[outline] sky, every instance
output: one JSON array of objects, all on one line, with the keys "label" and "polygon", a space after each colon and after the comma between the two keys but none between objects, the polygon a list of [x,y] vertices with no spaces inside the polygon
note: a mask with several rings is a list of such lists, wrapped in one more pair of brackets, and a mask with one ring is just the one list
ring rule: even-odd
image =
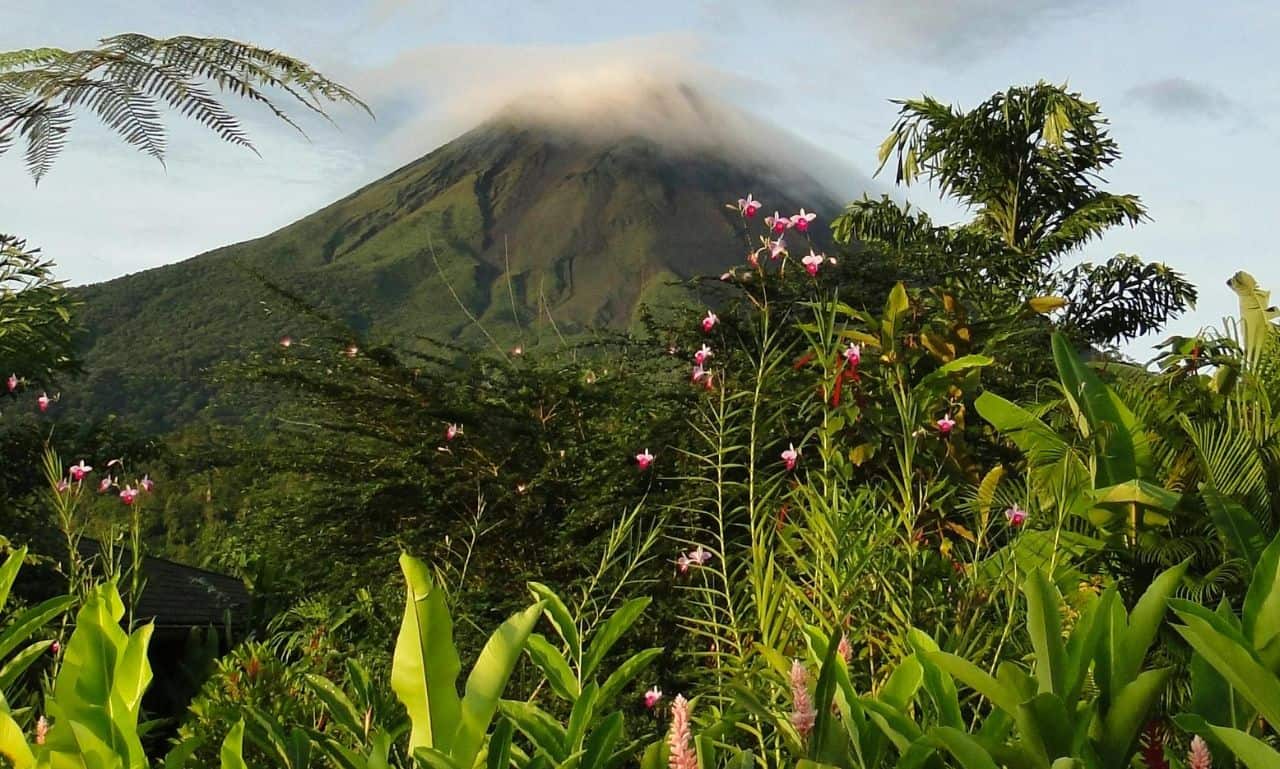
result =
[{"label": "sky", "polygon": [[[236,38],[288,52],[353,88],[371,105],[375,119],[349,107],[333,110],[334,124],[302,118],[305,138],[252,106],[235,104],[261,156],[222,143],[195,126],[173,119],[165,165],[127,148],[89,118],[77,120],[67,151],[37,188],[25,174],[19,152],[0,157],[0,230],[25,237],[58,264],[58,274],[74,284],[95,282],[181,260],[218,246],[266,235],[448,141],[510,98],[567,84],[583,99],[614,95],[636,82],[687,82],[821,150],[834,160],[821,170],[851,198],[862,193],[897,109],[891,100],[925,94],[966,108],[1015,83],[1064,82],[1101,105],[1124,156],[1107,176],[1110,190],[1142,196],[1152,220],[1133,229],[1117,229],[1080,256],[1098,262],[1122,251],[1165,263],[1189,276],[1202,292],[1196,311],[1170,327],[1180,334],[1218,323],[1237,306],[1225,282],[1237,269],[1251,272],[1263,286],[1280,286],[1280,268],[1268,226],[1279,211],[1280,97],[1268,55],[1280,33],[1280,3],[1143,0],[813,0],[784,3],[737,0],[561,1],[329,0],[36,0],[2,10],[0,50],[40,46],[87,48],[106,35],[127,31],[160,36],[191,34]],[[924,188],[901,193],[945,222],[965,215]],[[1129,354],[1146,359],[1153,340],[1141,340]],[[581,102],[542,102],[574,110]]]}]

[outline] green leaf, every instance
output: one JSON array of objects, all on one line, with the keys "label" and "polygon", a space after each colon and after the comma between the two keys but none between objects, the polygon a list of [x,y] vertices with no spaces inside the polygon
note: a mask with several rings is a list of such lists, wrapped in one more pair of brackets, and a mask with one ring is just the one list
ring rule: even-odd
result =
[{"label": "green leaf", "polygon": [[1137,677],[1149,648],[1154,641],[1166,615],[1169,599],[1180,584],[1188,568],[1189,561],[1185,561],[1164,571],[1154,579],[1135,605],[1128,618],[1128,625],[1121,642],[1121,657],[1115,663],[1112,675],[1112,686],[1116,687]]},{"label": "green leaf", "polygon": [[1121,769],[1128,766],[1128,760],[1136,747],[1141,730],[1147,722],[1154,707],[1165,688],[1172,672],[1169,668],[1144,671],[1117,692],[1105,715],[1099,753],[1112,769]]},{"label": "green leaf", "polygon": [[984,367],[992,364],[995,360],[987,356],[973,354],[966,355],[946,363],[923,377],[912,389],[917,393],[928,393],[946,385],[949,378],[952,374],[974,368]]},{"label": "green leaf", "polygon": [[1256,649],[1261,649],[1280,634],[1280,536],[1277,536],[1266,548],[1257,562],[1242,608],[1243,633]]},{"label": "green leaf", "polygon": [[449,754],[453,760],[465,767],[471,767],[482,745],[502,693],[523,650],[526,641],[546,605],[540,601],[527,609],[512,616],[495,631],[482,650],[468,678],[461,704],[460,722]]},{"label": "green leaf", "polygon": [[913,628],[907,633],[907,641],[915,653],[922,667],[924,688],[932,701],[937,712],[940,725],[963,728],[964,722],[959,703],[958,693],[952,678],[935,664],[927,655],[941,650],[933,638],[919,629]]},{"label": "green leaf", "polygon": [[569,719],[566,731],[566,746],[569,751],[574,752],[582,749],[582,742],[585,737],[589,724],[594,720],[595,708],[598,701],[599,689],[593,681],[585,687],[581,695],[574,704]]},{"label": "green leaf", "polygon": [[893,707],[905,712],[923,682],[923,669],[915,655],[909,655],[903,659],[890,675],[876,695],[879,700]]},{"label": "green leaf", "polygon": [[945,652],[927,654],[929,659],[951,675],[984,696],[996,707],[1010,714],[1016,714],[1022,701],[1017,691],[1002,683],[965,658]]},{"label": "green leaf", "polygon": [[542,671],[553,691],[562,698],[572,703],[576,701],[581,691],[578,682],[568,664],[558,649],[554,648],[542,634],[533,633],[529,636],[525,650],[538,668]]},{"label": "green leaf", "polygon": [[54,597],[19,613],[8,620],[8,625],[0,636],[0,658],[4,658],[52,620],[70,608],[75,602],[75,597],[68,595]]},{"label": "green leaf", "polygon": [[233,725],[223,742],[219,752],[221,769],[248,769],[242,756],[244,731],[245,725],[244,720],[239,720]]},{"label": "green leaf", "polygon": [[585,741],[581,765],[583,769],[606,769],[613,755],[614,750],[622,735],[623,729],[623,714],[619,711],[615,711],[603,719],[598,727],[594,729]]},{"label": "green leaf", "polygon": [[512,721],[519,730],[532,741],[539,751],[549,756],[557,763],[564,761],[567,756],[565,731],[556,720],[536,706],[526,702],[503,700],[500,705],[503,715]]},{"label": "green leaf", "polygon": [[1186,625],[1174,627],[1202,657],[1216,670],[1271,723],[1280,723],[1280,680],[1262,665],[1253,652],[1221,632],[1203,617],[1180,609],[1180,605],[1174,604],[1175,611]]},{"label": "green leaf", "polygon": [[1264,742],[1242,731],[1230,728],[1217,726],[1211,726],[1214,735],[1249,769],[1276,769],[1280,764],[1280,754]]},{"label": "green leaf", "polygon": [[607,705],[613,701],[636,677],[658,657],[663,653],[663,648],[655,647],[638,652],[617,667],[608,677],[600,688],[600,702]]},{"label": "green leaf", "polygon": [[1083,364],[1064,335],[1055,332],[1052,339],[1054,357],[1066,393],[1086,419],[1092,434],[1103,436],[1103,450],[1097,454],[1098,470],[1098,487],[1112,486],[1135,478],[1150,479],[1155,475],[1148,440],[1139,421],[1111,388],[1107,387],[1093,371]]},{"label": "green leaf", "polygon": [[407,710],[412,725],[408,748],[411,754],[424,747],[434,747],[446,753],[450,750],[460,722],[461,703],[455,688],[461,666],[452,638],[452,623],[442,590],[435,588],[426,565],[406,554],[401,554],[400,564],[406,579],[406,606],[392,661],[391,684],[397,697]]},{"label": "green leaf", "polygon": [[597,667],[613,646],[631,627],[650,604],[651,599],[647,597],[629,599],[625,602],[600,626],[591,639],[589,647],[585,654],[582,669],[582,680],[589,680]]},{"label": "green leaf", "polygon": [[546,615],[561,637],[569,647],[569,655],[572,660],[578,661],[582,660],[582,650],[580,637],[573,616],[561,598],[550,588],[543,584],[536,582],[529,582],[528,587],[536,600],[546,601]]},{"label": "green leaf", "polygon": [[199,737],[190,737],[179,742],[171,748],[164,758],[163,765],[164,769],[185,769],[187,763],[197,750],[204,745],[204,740]]},{"label": "green leaf", "polygon": [[486,769],[508,769],[511,761],[511,744],[515,728],[512,720],[503,718],[498,725],[490,738],[487,750]]},{"label": "green leaf", "polygon": [[35,765],[35,757],[21,729],[8,713],[0,709],[0,753],[14,769],[28,769]]},{"label": "green leaf", "polygon": [[932,727],[927,734],[938,746],[948,750],[964,769],[999,769],[989,753],[975,740],[963,731],[952,727]]},{"label": "green leaf", "polygon": [[364,734],[363,718],[354,704],[340,688],[327,678],[314,674],[307,674],[304,679],[315,695],[321,700],[334,723],[347,730],[352,737],[363,738]]},{"label": "green leaf", "polygon": [[1043,572],[1035,571],[1029,575],[1024,586],[1027,606],[1027,624],[1036,658],[1035,672],[1039,683],[1039,692],[1062,695],[1066,689],[1067,661],[1061,633],[1061,609],[1062,599],[1056,587],[1051,584]]},{"label": "green leaf", "polygon": [[1246,563],[1251,565],[1259,563],[1268,544],[1265,535],[1252,515],[1241,505],[1234,500],[1222,494],[1211,484],[1205,483],[1200,485],[1200,492],[1218,533],[1229,551],[1244,559]]},{"label": "green leaf", "polygon": [[0,610],[5,607],[13,584],[24,562],[27,552],[27,547],[21,547],[13,552],[0,567]]}]

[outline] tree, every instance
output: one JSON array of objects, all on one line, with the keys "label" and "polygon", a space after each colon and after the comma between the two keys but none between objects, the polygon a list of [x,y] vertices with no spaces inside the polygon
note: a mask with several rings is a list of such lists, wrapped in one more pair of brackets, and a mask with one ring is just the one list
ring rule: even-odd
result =
[{"label": "tree", "polygon": [[975,214],[970,222],[954,227],[937,227],[926,214],[884,199],[855,201],[832,226],[838,242],[860,241],[890,251],[907,277],[938,278],[982,302],[991,314],[1005,313],[1039,295],[1059,294],[1068,301],[1058,323],[1086,343],[1103,344],[1126,340],[1158,328],[1194,303],[1196,291],[1178,272],[1122,254],[1100,265],[1086,263],[1065,271],[1061,261],[1117,225],[1136,225],[1148,217],[1139,197],[1102,190],[1103,174],[1121,155],[1096,104],[1063,87],[1042,83],[997,93],[969,112],[943,104],[930,97],[901,101],[900,117],[879,150],[880,171],[893,160],[896,182],[908,186],[923,179]]},{"label": "tree", "polygon": [[[25,145],[25,164],[37,184],[49,171],[64,146],[78,109],[91,111],[123,140],[163,163],[167,140],[160,113],[166,108],[198,122],[226,142],[253,150],[253,145],[239,121],[213,94],[226,93],[265,106],[277,117],[301,131],[300,127],[268,94],[279,91],[308,110],[328,119],[325,103],[347,103],[369,110],[352,92],[298,60],[274,51],[226,39],[184,36],[160,39],[138,34],[122,34],[102,40],[99,48],[75,51],[41,47],[0,53],[0,156],[16,145]],[[0,233],[0,365],[34,379],[46,379],[56,372],[73,369],[73,302],[51,273],[52,265],[18,238]]]}]

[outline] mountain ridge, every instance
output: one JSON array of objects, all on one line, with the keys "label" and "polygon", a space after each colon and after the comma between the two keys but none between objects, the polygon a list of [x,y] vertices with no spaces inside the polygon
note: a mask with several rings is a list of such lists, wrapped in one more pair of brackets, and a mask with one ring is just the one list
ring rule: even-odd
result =
[{"label": "mountain ridge", "polygon": [[473,343],[481,337],[469,314],[505,343],[525,343],[553,317],[557,333],[574,334],[599,325],[623,329],[634,323],[641,305],[679,300],[681,292],[670,285],[697,275],[716,274],[744,257],[739,216],[724,205],[749,191],[784,211],[802,206],[831,214],[838,203],[816,180],[764,161],[754,164],[704,148],[670,149],[644,137],[588,139],[554,128],[498,117],[268,235],[215,249],[182,261],[76,289],[84,301],[86,376],[67,392],[67,406],[89,415],[128,414],[154,430],[178,426],[210,403],[209,369],[218,363],[269,345],[280,335],[301,333],[304,324],[276,309],[280,299],[251,276],[262,274],[363,334],[383,341],[433,337]]}]

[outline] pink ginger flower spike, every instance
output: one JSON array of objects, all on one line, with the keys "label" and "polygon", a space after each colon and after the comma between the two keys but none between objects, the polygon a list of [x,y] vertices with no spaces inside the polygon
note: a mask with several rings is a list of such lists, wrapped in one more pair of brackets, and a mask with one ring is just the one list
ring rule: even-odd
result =
[{"label": "pink ginger flower spike", "polygon": [[656,685],[644,693],[644,703],[646,708],[651,710],[663,699],[663,693]]},{"label": "pink ginger flower spike", "polygon": [[796,467],[801,451],[795,448],[794,444],[790,444],[788,449],[783,451],[780,456],[784,463],[786,470],[791,471]]},{"label": "pink ginger flower spike", "polygon": [[668,769],[699,769],[697,756],[692,741],[689,713],[689,702],[679,693],[672,702],[671,711],[672,722],[668,739],[669,755]]},{"label": "pink ginger flower spike", "polygon": [[82,458],[78,464],[70,467],[68,471],[72,480],[78,482],[83,480],[85,476],[89,474],[94,469],[87,465]]},{"label": "pink ginger flower spike", "polygon": [[816,214],[810,212],[806,212],[802,207],[799,213],[789,218],[791,226],[800,232],[806,232],[810,223],[816,219]]},{"label": "pink ginger flower spike", "polygon": [[694,353],[694,362],[699,366],[704,366],[709,358],[714,357],[714,354],[710,347],[705,344],[703,344],[699,350]]},{"label": "pink ginger flower spike", "polygon": [[150,493],[154,490],[155,483],[153,480],[149,478],[149,474],[146,474],[139,482],[139,487],[143,492]]},{"label": "pink ginger flower spike", "polygon": [[857,367],[860,362],[860,346],[854,343],[850,343],[848,347],[843,353],[846,363],[851,367]]},{"label": "pink ginger flower spike", "polygon": [[789,218],[781,215],[776,210],[773,216],[765,218],[765,224],[776,234],[781,234],[791,226],[791,222]]},{"label": "pink ginger flower spike", "polygon": [[42,392],[41,396],[37,400],[37,402],[39,409],[42,413],[47,411],[52,401],[52,399],[48,396],[46,392]]},{"label": "pink ginger flower spike", "polygon": [[15,392],[19,385],[19,381],[16,374],[11,374],[7,381],[8,392],[12,393]]},{"label": "pink ginger flower spike", "polygon": [[1025,522],[1028,516],[1027,512],[1016,504],[1005,511],[1005,516],[1008,522],[1011,526],[1018,527],[1022,526]]},{"label": "pink ginger flower spike", "polygon": [[1212,757],[1207,745],[1203,739],[1197,734],[1192,741],[1188,755],[1187,765],[1188,769],[1212,769]]},{"label": "pink ginger flower spike", "polygon": [[944,437],[949,436],[956,424],[956,421],[952,419],[949,411],[944,417],[936,422],[939,431]]},{"label": "pink ginger flower spike", "polygon": [[706,316],[702,319],[701,324],[704,333],[710,333],[715,326],[719,321],[718,316],[713,312],[709,310]]},{"label": "pink ginger flower spike", "polygon": [[802,737],[806,737],[812,730],[816,721],[816,712],[808,688],[808,673],[801,660],[794,660],[790,673],[793,707],[790,719],[793,725]]},{"label": "pink ginger flower spike", "polygon": [[759,201],[753,199],[752,194],[748,193],[747,197],[738,199],[738,208],[741,214],[748,218],[753,218],[762,205]]},{"label": "pink ginger flower spike", "polygon": [[635,459],[638,467],[641,471],[645,471],[650,467],[656,457],[649,452],[647,448],[642,452],[635,455]]},{"label": "pink ginger flower spike", "polygon": [[841,638],[838,644],[837,652],[846,665],[850,665],[853,660],[853,648],[851,642],[846,634],[842,634]]},{"label": "pink ginger flower spike", "polygon": [[120,491],[119,496],[122,502],[126,505],[132,505],[138,495],[138,490],[127,484],[125,488]]},{"label": "pink ginger flower spike", "polygon": [[40,716],[36,723],[35,732],[35,741],[37,745],[45,745],[49,728],[49,722],[45,716]]},{"label": "pink ginger flower spike", "polygon": [[801,261],[804,266],[807,273],[811,276],[816,276],[820,267],[824,261],[824,257],[816,254],[811,250],[809,254],[802,258]]}]

